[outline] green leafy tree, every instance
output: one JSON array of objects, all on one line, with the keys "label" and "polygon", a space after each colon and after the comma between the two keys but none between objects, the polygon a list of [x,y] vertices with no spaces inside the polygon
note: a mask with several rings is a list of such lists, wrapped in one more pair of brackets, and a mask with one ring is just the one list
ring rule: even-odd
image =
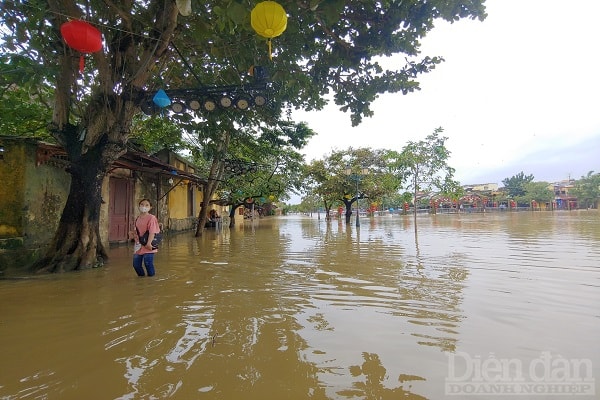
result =
[{"label": "green leafy tree", "polygon": [[[443,131],[441,127],[435,129],[433,133],[429,135],[423,140],[416,142],[408,142],[403,148],[400,154],[398,164],[399,170],[403,181],[407,183],[407,188],[412,190],[413,198],[416,206],[421,192],[442,191],[451,191],[459,184],[452,179],[455,171],[448,163],[450,155],[450,151],[445,147],[445,143],[448,138],[440,135]],[[416,209],[415,211],[415,230],[416,228]]]},{"label": "green leafy tree", "polygon": [[2,102],[0,109],[0,131],[2,135],[35,137],[47,140],[51,138],[47,130],[47,125],[51,117],[51,109],[49,105],[52,92],[44,81],[42,71],[30,59],[20,56],[10,57],[0,54],[0,98]]},{"label": "green leafy tree", "polygon": [[412,193],[401,193],[397,192],[384,196],[381,201],[384,207],[387,209],[393,208],[394,210],[399,212],[403,211],[404,203],[410,203],[412,200]]},{"label": "green leafy tree", "polygon": [[193,148],[190,143],[182,138],[182,127],[170,119],[164,118],[160,116],[146,117],[142,118],[140,114],[134,118],[132,125],[132,139],[142,144],[142,145],[147,152],[152,154],[164,149],[170,150],[174,152],[179,152],[183,150],[189,150]]},{"label": "green leafy tree", "polygon": [[539,204],[550,202],[554,199],[554,194],[550,187],[550,183],[541,181],[543,182],[530,182],[524,183],[522,188],[524,193],[522,196],[515,196],[514,199],[518,204],[524,204],[531,205],[532,202],[535,201]]},{"label": "green leafy tree", "polygon": [[[218,174],[214,177],[215,158],[206,165],[212,170],[208,173],[219,186],[212,185],[219,198],[219,202],[224,205],[230,205],[230,223],[232,227],[235,221],[233,217],[236,209],[243,205],[271,202],[276,199],[283,200],[287,198],[290,191],[300,190],[304,160],[299,151],[314,133],[305,123],[281,123],[276,127],[263,126],[258,129],[244,129],[245,135],[238,134],[231,140],[236,140],[235,145],[231,145],[231,152],[227,153],[228,159],[221,159],[218,168]],[[204,200],[202,204],[204,209],[208,209],[208,204],[213,200],[213,193],[205,190],[203,194]],[[201,212],[199,218],[197,237],[204,226],[206,214]],[[227,171],[228,163],[232,160],[239,165],[237,171]],[[252,160],[261,160],[258,164]]]},{"label": "green leafy tree", "polygon": [[345,217],[347,224],[351,217],[353,204],[361,199],[369,199],[373,201],[381,201],[386,195],[390,195],[396,192],[401,185],[397,175],[390,165],[394,165],[398,153],[385,149],[357,148],[350,148],[346,150],[334,150],[322,160],[314,161],[307,169],[307,182],[312,194],[317,195],[323,202],[328,212],[335,204],[343,203],[346,209]]},{"label": "green leafy tree", "polygon": [[[349,148],[342,156],[346,163],[343,180],[344,185],[343,190],[344,195],[341,199],[346,206],[346,222],[349,223],[352,212],[352,204],[362,199],[369,199],[370,203],[377,202],[381,202],[384,197],[397,192],[401,185],[401,181],[394,168],[397,162],[399,156],[397,152],[385,149],[357,148],[358,149]],[[351,173],[350,177],[346,175],[349,171]],[[358,186],[355,179],[359,179]]]},{"label": "green leafy tree", "polygon": [[579,205],[586,208],[598,208],[598,204],[600,197],[600,173],[594,173],[594,171],[589,171],[586,176],[583,176],[575,182],[575,187],[572,192],[573,195],[577,196]]},{"label": "green leafy tree", "polygon": [[520,197],[524,196],[526,192],[525,187],[526,184],[531,182],[534,180],[534,176],[531,174],[526,176],[522,170],[520,173],[509,178],[505,178],[502,182],[506,191],[507,191],[508,195],[514,198]]},{"label": "green leafy tree", "polygon": [[315,160],[305,166],[303,180],[304,183],[302,203],[313,204],[317,208],[322,203],[324,207],[326,220],[330,220],[330,212],[333,206],[339,202],[339,193],[338,189],[339,185],[338,177],[331,174],[328,163],[324,160]]},{"label": "green leafy tree", "polygon": [[[96,266],[98,257],[106,258],[106,252],[99,235],[99,224],[102,181],[113,162],[124,153],[132,130],[132,121],[150,94],[159,88],[186,88],[210,85],[244,85],[249,79],[246,72],[253,65],[268,65],[272,82],[271,101],[261,117],[252,113],[225,114],[238,124],[244,125],[278,116],[285,106],[319,110],[326,104],[325,95],[332,93],[335,103],[350,113],[353,125],[373,114],[369,104],[382,92],[409,93],[419,89],[418,76],[430,71],[442,61],[441,57],[419,56],[421,39],[434,27],[434,21],[439,18],[454,22],[461,18],[485,19],[483,0],[434,0],[426,2],[369,1],[353,4],[337,1],[317,2],[282,2],[289,16],[286,32],[275,40],[273,61],[269,60],[265,39],[257,35],[250,26],[249,16],[254,3],[226,0],[206,3],[194,1],[192,14],[181,16],[175,0],[121,1],[88,0],[17,1],[0,2],[0,33],[3,44],[0,54],[11,60],[17,57],[27,57],[53,89],[51,105],[50,134],[65,148],[70,161],[71,187],[59,226],[48,252],[36,265],[53,272]],[[85,72],[79,73],[79,53],[64,45],[59,27],[70,19],[84,18],[103,32],[103,49],[87,57]],[[213,139],[223,139],[224,145],[236,124],[232,122],[222,125],[203,116],[207,123],[203,129],[211,131]],[[402,54],[411,57],[395,70],[385,70],[378,61],[381,57]],[[220,167],[217,161],[212,167],[217,173]],[[227,153],[222,145],[219,155]]]},{"label": "green leafy tree", "polygon": [[[209,114],[202,119],[194,118],[187,114],[177,114],[172,116],[177,122],[186,136],[186,141],[194,154],[197,164],[205,166],[204,170],[209,182],[203,186],[203,199],[198,217],[196,236],[202,236],[204,222],[207,217],[209,203],[224,181],[225,163],[228,159],[257,160],[272,159],[279,151],[283,155],[288,154],[286,149],[298,150],[305,146],[314,133],[305,123],[295,123],[269,112],[265,113],[240,113],[239,110],[230,109],[217,113]],[[293,176],[296,170],[291,170],[289,176]],[[244,204],[237,202],[238,206]]]},{"label": "green leafy tree", "polygon": [[297,205],[291,206],[295,211],[307,214],[312,214],[314,210],[318,209],[321,203],[320,199],[313,195],[309,194],[301,198],[301,203]]}]

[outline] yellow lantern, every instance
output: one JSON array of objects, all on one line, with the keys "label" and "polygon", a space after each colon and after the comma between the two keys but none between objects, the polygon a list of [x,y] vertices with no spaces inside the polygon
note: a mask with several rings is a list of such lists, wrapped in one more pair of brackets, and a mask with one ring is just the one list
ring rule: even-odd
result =
[{"label": "yellow lantern", "polygon": [[259,35],[268,39],[269,58],[272,59],[271,43],[271,39],[280,35],[284,32],[287,27],[287,16],[283,7],[279,4],[273,1],[264,1],[257,4],[251,12],[251,26],[257,33]]}]

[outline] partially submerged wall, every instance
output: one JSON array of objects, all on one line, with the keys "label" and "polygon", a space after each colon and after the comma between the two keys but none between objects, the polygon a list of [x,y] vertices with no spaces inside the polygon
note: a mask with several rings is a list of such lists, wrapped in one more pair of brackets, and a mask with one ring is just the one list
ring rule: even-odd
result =
[{"label": "partially submerged wall", "polygon": [[67,164],[65,160],[48,154],[33,141],[20,139],[0,138],[0,145],[2,155],[0,159],[0,176],[3,183],[0,187],[0,271],[9,268],[21,268],[31,263],[45,247],[52,238],[60,219],[67,198],[70,185],[70,175],[63,170]]}]

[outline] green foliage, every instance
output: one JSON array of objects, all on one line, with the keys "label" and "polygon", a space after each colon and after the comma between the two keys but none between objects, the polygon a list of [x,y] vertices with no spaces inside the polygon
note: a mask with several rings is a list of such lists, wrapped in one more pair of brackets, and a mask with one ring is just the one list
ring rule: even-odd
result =
[{"label": "green foliage", "polygon": [[519,204],[527,205],[531,204],[532,201],[536,201],[538,203],[543,203],[550,202],[554,200],[554,194],[550,187],[550,183],[541,181],[539,182],[532,182],[527,182],[522,185],[523,195],[519,196],[514,196],[514,200]]},{"label": "green foliage", "polygon": [[[443,129],[439,128],[424,140],[416,143],[410,142],[406,145],[401,153],[391,150],[375,150],[368,148],[349,149],[341,151],[335,150],[322,160],[313,161],[305,170],[305,192],[308,197],[319,198],[326,205],[345,204],[347,209],[358,199],[367,198],[372,202],[379,203],[387,207],[401,208],[405,202],[412,203],[417,191],[437,189],[448,196],[458,198],[464,192],[460,184],[452,179],[454,171],[446,162],[450,155],[444,144],[447,138],[438,136]],[[403,184],[413,189],[413,193],[398,194]],[[359,179],[357,193],[357,179]]]},{"label": "green foliage", "polygon": [[132,137],[142,144],[145,149],[148,153],[155,153],[163,149],[168,149],[175,152],[181,151],[190,148],[190,144],[185,141],[182,137],[182,129],[172,121],[160,115],[149,117],[143,117],[140,115],[133,119],[135,120],[132,127]]},{"label": "green foliage", "polygon": [[452,179],[455,170],[447,164],[450,156],[450,152],[445,146],[445,141],[449,138],[438,136],[444,130],[441,128],[436,128],[434,132],[426,137],[425,139],[417,142],[409,142],[403,147],[398,160],[397,167],[402,178],[407,184],[407,188],[412,190],[415,199],[420,191],[430,191],[435,190],[449,192],[453,192],[459,184]]},{"label": "green foliage", "polygon": [[9,57],[0,54],[0,98],[2,102],[0,109],[0,131],[3,135],[35,137],[46,140],[51,139],[46,127],[51,119],[50,95],[52,91],[43,83],[43,74],[40,67],[27,58],[21,56]]},{"label": "green foliage", "polygon": [[[394,171],[390,166],[391,161],[397,157],[397,153],[389,150],[382,149],[360,148],[355,149],[351,148],[342,151],[334,150],[322,160],[313,161],[305,170],[305,193],[320,199],[327,208],[337,204],[345,203],[347,207],[359,199],[368,198],[373,202],[381,202],[385,196],[394,194],[400,186],[400,182]],[[356,189],[357,179],[359,190],[358,194]]]},{"label": "green foliage", "polygon": [[[353,4],[342,1],[306,2],[282,2],[289,16],[287,30],[273,41],[274,55],[272,63],[268,58],[266,40],[255,33],[250,26],[249,16],[254,3],[229,0],[205,3],[193,3],[193,13],[188,17],[178,16],[174,22],[162,0],[138,1],[115,4],[99,0],[80,1],[60,0],[49,6],[45,1],[3,2],[0,8],[0,23],[2,27],[3,53],[9,57],[27,57],[41,67],[48,82],[54,82],[58,72],[57,55],[65,52],[72,53],[62,42],[57,26],[69,17],[80,18],[82,10],[86,10],[85,18],[101,30],[105,40],[106,57],[89,57],[86,73],[81,77],[87,87],[75,88],[79,100],[93,101],[96,91],[114,90],[113,95],[144,73],[143,68],[149,67],[150,74],[147,89],[195,87],[206,85],[237,85],[246,82],[248,68],[253,65],[268,65],[274,88],[272,103],[274,109],[287,105],[309,109],[321,109],[325,103],[324,97],[332,92],[335,103],[343,110],[350,112],[353,124],[358,124],[364,116],[373,115],[369,105],[380,93],[391,92],[409,93],[419,89],[417,78],[444,60],[438,56],[419,56],[420,41],[434,26],[435,18],[454,22],[461,18],[484,19],[486,15],[482,0],[435,0],[421,3],[394,1],[370,1]],[[378,61],[380,57],[387,57],[401,53],[410,57],[395,70],[385,70]],[[146,57],[158,43],[159,35],[170,32],[172,21],[178,25],[165,40],[172,45],[161,50],[156,59]],[[94,68],[103,68],[107,62],[106,76],[98,77]]]},{"label": "green foliage", "polygon": [[440,194],[444,197],[446,197],[453,201],[457,201],[466,194],[465,189],[461,186],[459,182],[451,179],[446,179],[441,189]]},{"label": "green foliage", "polygon": [[590,207],[593,208],[598,208],[598,204],[600,197],[600,173],[594,173],[594,171],[589,171],[587,175],[582,177],[575,182],[575,187],[572,191],[573,195],[577,196],[579,205],[586,208]]},{"label": "green foliage", "polygon": [[402,193],[395,193],[387,195],[382,197],[381,202],[386,209],[393,208],[396,210],[402,210],[405,203],[412,204],[412,194],[407,192]]},{"label": "green foliage", "polygon": [[[273,62],[268,57],[265,40],[250,28],[249,15],[254,3],[227,0],[214,3],[194,3],[192,15],[185,17],[172,12],[173,6],[158,0],[143,2],[135,1],[118,5],[98,0],[85,1],[60,0],[56,2],[3,2],[0,6],[0,34],[5,44],[0,51],[3,61],[16,68],[9,81],[23,86],[27,81],[48,84],[55,90],[55,123],[62,127],[64,115],[76,128],[56,132],[61,142],[69,142],[69,132],[87,129],[86,146],[100,142],[98,136],[110,131],[110,143],[125,143],[131,132],[149,148],[167,147],[178,149],[181,145],[173,127],[151,119],[129,129],[132,116],[127,101],[134,101],[139,93],[159,89],[195,88],[216,85],[242,85],[253,81],[247,72],[251,65],[268,66],[271,93],[269,105],[259,112],[222,111],[216,115],[164,115],[180,127],[195,148],[194,152],[208,159],[220,152],[218,145],[224,130],[234,135],[245,127],[277,123],[284,108],[320,109],[326,104],[325,97],[330,94],[341,109],[350,113],[354,126],[371,113],[370,104],[382,92],[401,92],[406,94],[419,89],[418,76],[430,71],[443,60],[440,56],[419,55],[420,41],[434,25],[437,18],[453,22],[461,18],[485,19],[484,1],[462,0],[436,0],[420,4],[412,2],[381,2],[372,0],[355,5],[340,1],[282,3],[290,17],[284,34],[273,40],[274,52]],[[105,45],[102,52],[86,57],[86,69],[82,75],[75,71],[79,54],[64,45],[58,27],[69,18],[82,18],[81,10],[85,10],[85,19],[102,31]],[[395,69],[385,70],[379,62],[380,57],[387,57],[401,53],[409,57]],[[298,137],[289,137],[291,145],[299,148],[302,144]],[[44,125],[49,121],[49,113],[39,113]],[[106,110],[120,111],[116,115],[100,116]],[[95,134],[88,128],[91,123],[99,131]],[[265,140],[279,140],[266,134]],[[115,122],[118,126],[101,126]]]},{"label": "green foliage", "polygon": [[225,155],[213,154],[212,157],[233,159],[239,162],[255,165],[256,169],[242,174],[223,175],[220,187],[220,197],[228,204],[237,204],[249,199],[271,198],[279,200],[287,198],[290,191],[297,190],[301,187],[302,179],[303,157],[299,152],[314,132],[303,123],[280,122],[274,126],[262,126],[257,129],[238,129],[231,134],[229,149]]},{"label": "green foliage", "polygon": [[321,199],[312,195],[308,195],[303,197],[300,204],[295,205],[291,207],[291,211],[305,213],[309,214],[315,212],[322,207],[323,203]]},{"label": "green foliage", "polygon": [[[335,205],[339,203],[343,194],[340,191],[341,183],[339,177],[339,165],[335,165],[329,158],[322,160],[315,160],[305,167],[303,171],[303,191],[304,195],[302,201],[303,206],[305,206],[305,211],[317,209],[322,205],[327,211]],[[338,170],[338,175],[332,172]]]},{"label": "green foliage", "polygon": [[532,182],[534,180],[534,176],[531,174],[526,176],[522,170],[521,172],[516,175],[509,178],[505,178],[502,182],[506,191],[507,191],[509,196],[513,197],[517,197],[524,196],[526,192],[525,184]]}]

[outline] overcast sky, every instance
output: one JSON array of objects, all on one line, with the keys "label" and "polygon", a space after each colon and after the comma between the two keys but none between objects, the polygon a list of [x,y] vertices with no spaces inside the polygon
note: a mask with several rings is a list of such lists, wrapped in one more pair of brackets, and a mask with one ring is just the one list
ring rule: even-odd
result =
[{"label": "overcast sky", "polygon": [[335,149],[343,150],[350,146],[394,149],[400,151],[407,141],[420,141],[440,126],[444,129],[443,135],[449,138],[446,144],[451,153],[450,165],[456,169],[456,177],[462,184],[497,183],[522,171],[534,175],[536,181],[556,181],[569,178],[579,178],[591,170],[600,171],[600,0],[487,0],[486,4],[488,16],[484,22],[465,20],[450,24],[440,21],[423,42],[421,55],[442,56],[447,60],[427,75],[420,76],[421,91],[406,95],[396,94],[382,95],[373,105],[375,116],[364,120],[359,127],[351,127],[349,115],[341,112],[334,105],[321,112],[296,112],[293,117],[299,121],[305,121],[318,133],[304,150],[307,161],[321,158]]}]

